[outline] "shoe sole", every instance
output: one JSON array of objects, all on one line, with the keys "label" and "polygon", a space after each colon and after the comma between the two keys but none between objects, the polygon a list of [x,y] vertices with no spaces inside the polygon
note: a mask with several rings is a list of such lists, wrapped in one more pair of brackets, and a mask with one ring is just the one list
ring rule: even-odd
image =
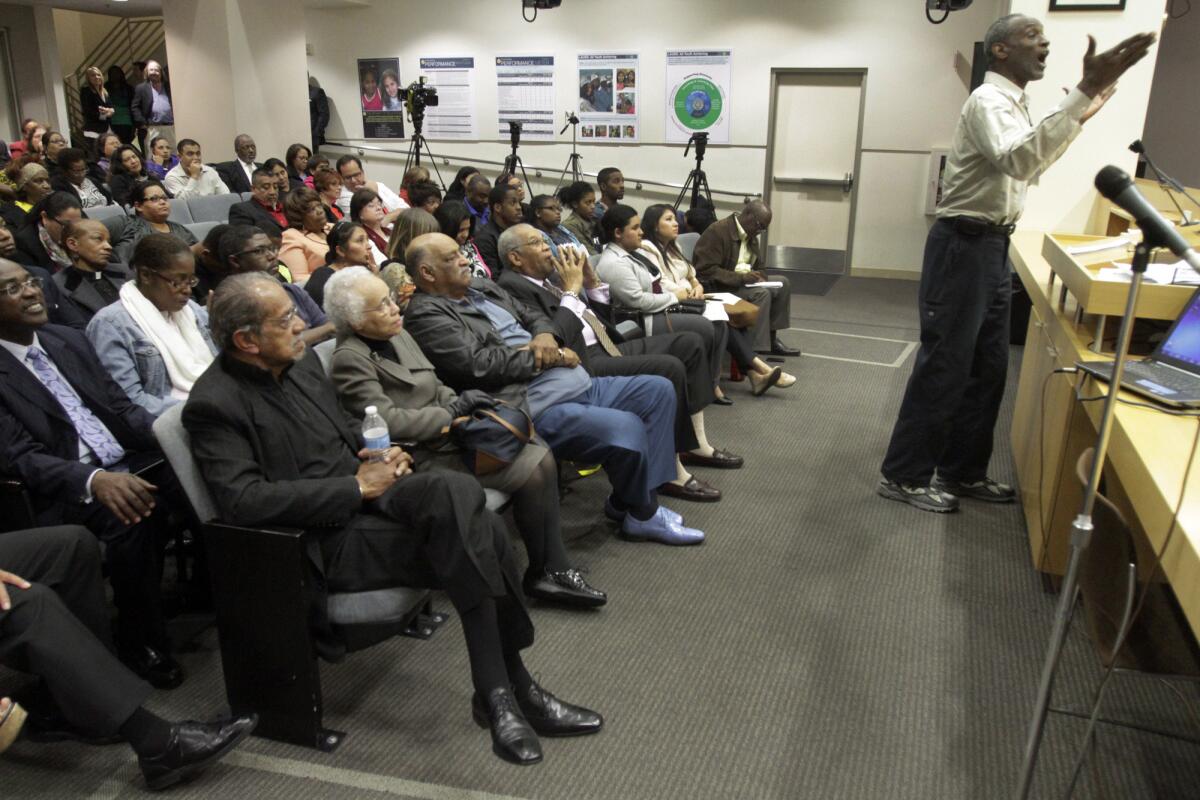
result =
[{"label": "shoe sole", "polygon": [[[526,760],[520,760],[513,757],[502,749],[493,741],[492,748],[494,754],[505,762],[519,766],[530,766],[539,763],[544,760],[544,755],[539,755],[536,759]],[[479,727],[486,730],[490,727],[489,721],[478,714],[477,710],[473,706],[472,711],[472,718]]]},{"label": "shoe sole", "polygon": [[950,513],[958,510],[957,506],[939,507],[922,505],[915,502],[905,494],[893,491],[881,485],[876,490],[878,495],[884,498],[904,503],[919,510],[926,511],[933,513]]},{"label": "shoe sole", "polygon": [[593,608],[602,606],[607,603],[607,598],[590,598],[566,594],[556,595],[548,595],[532,593],[528,590],[524,590],[527,599],[535,599],[541,602],[558,606],[562,606],[582,608]]},{"label": "shoe sole", "polygon": [[649,542],[678,547],[683,546],[696,546],[702,544],[706,540],[702,539],[693,541],[681,542],[665,541],[651,537],[646,537],[629,534],[623,530],[618,533],[619,537],[627,541],[641,543]]},{"label": "shoe sole", "polygon": [[0,753],[4,753],[17,739],[27,718],[27,712],[18,704],[10,700],[12,704],[2,721],[0,721]]},{"label": "shoe sole", "polygon": [[685,466],[693,466],[703,468],[725,469],[727,470],[740,469],[744,466],[744,462],[700,462],[692,460],[685,460],[680,456],[681,463]]},{"label": "shoe sole", "polygon": [[771,388],[776,385],[782,376],[782,372],[777,369],[772,371],[763,384],[755,386],[751,380],[752,390],[752,395],[756,397],[761,396],[767,392]]},{"label": "shoe sole", "polygon": [[190,781],[199,773],[215,762],[221,759],[252,733],[257,726],[257,720],[255,723],[232,739],[222,748],[200,762],[164,774],[153,779],[147,778],[146,783],[147,789],[154,791],[165,789],[182,782]]},{"label": "shoe sole", "polygon": [[960,499],[964,498],[973,499],[996,504],[1012,503],[1016,499],[1015,495],[1007,497],[1000,497],[990,494],[979,494],[966,490],[961,493],[953,491],[948,487],[943,484],[935,483],[934,487],[941,491]]}]

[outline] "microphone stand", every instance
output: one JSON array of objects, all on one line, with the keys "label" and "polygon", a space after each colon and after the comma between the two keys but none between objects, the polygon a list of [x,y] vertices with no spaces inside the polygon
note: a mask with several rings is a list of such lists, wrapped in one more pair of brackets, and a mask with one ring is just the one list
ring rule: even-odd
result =
[{"label": "microphone stand", "polygon": [[1075,605],[1082,557],[1090,544],[1093,531],[1092,515],[1111,434],[1117,400],[1134,323],[1134,315],[1144,276],[1152,251],[1160,245],[1150,230],[1145,230],[1143,241],[1136,246],[1131,268],[1133,273],[1124,314],[1119,330],[1113,370],[1104,406],[1089,477],[1080,512],[1072,523],[1070,559],[1058,599],[1054,623],[1042,670],[1033,717],[1029,727],[1022,772],[1014,797],[1020,800],[1028,798],[1044,732],[1054,680]]},{"label": "microphone stand", "polygon": [[560,133],[560,137],[570,126],[572,130],[572,151],[556,184],[554,192],[556,195],[569,170],[573,182],[578,182],[582,180],[581,157],[577,150],[577,127],[580,121],[576,115],[569,111],[566,114],[566,123]]},{"label": "microphone stand", "polygon": [[1183,195],[1200,209],[1200,202],[1190,195],[1180,183],[1161,171],[1152,160],[1141,144],[1141,140],[1137,140],[1129,146],[1132,150],[1145,160],[1150,169],[1154,172],[1157,182],[1167,195],[1180,214],[1181,218],[1180,226],[1200,225],[1200,221],[1189,222],[1180,204],[1172,192],[1177,192]]}]

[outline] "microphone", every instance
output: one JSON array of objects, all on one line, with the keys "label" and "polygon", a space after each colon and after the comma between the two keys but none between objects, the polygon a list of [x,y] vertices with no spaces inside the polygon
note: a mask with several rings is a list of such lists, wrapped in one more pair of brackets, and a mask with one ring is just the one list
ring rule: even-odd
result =
[{"label": "microphone", "polygon": [[1168,197],[1179,212],[1183,221],[1181,224],[1185,226],[1198,223],[1188,221],[1188,216],[1183,210],[1179,202],[1171,192],[1173,190],[1183,195],[1193,203],[1200,207],[1200,203],[1188,193],[1187,189],[1174,179],[1161,171],[1146,152],[1142,140],[1136,139],[1128,146],[1129,150],[1142,157],[1155,175],[1159,184],[1164,188]]},{"label": "microphone", "polygon": [[1200,272],[1200,257],[1188,244],[1171,223],[1154,208],[1137,189],[1129,175],[1116,166],[1109,165],[1100,170],[1095,179],[1095,186],[1102,195],[1132,215],[1143,232],[1143,239],[1149,245],[1165,247]]}]

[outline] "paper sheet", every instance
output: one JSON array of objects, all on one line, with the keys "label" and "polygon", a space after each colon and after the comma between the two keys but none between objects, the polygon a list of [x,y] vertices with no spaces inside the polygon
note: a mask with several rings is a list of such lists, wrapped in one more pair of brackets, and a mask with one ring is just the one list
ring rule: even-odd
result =
[{"label": "paper sheet", "polygon": [[705,305],[703,316],[713,322],[728,321],[729,317],[725,309],[724,303],[717,301],[708,301]]},{"label": "paper sheet", "polygon": [[[1184,261],[1179,261],[1168,264],[1153,263],[1148,265],[1143,282],[1164,285],[1200,285],[1200,274]],[[1129,282],[1132,278],[1131,265],[1126,263],[1117,263],[1112,267],[1100,268],[1098,278],[1104,280]]]},{"label": "paper sheet", "polygon": [[1112,249],[1122,249],[1138,241],[1140,237],[1129,234],[1123,234],[1123,235],[1087,244],[1066,248],[1066,252],[1072,255],[1080,255]]},{"label": "paper sheet", "polygon": [[744,285],[748,288],[760,287],[769,289],[774,288],[781,288],[784,284],[780,281],[762,281],[760,282]]}]

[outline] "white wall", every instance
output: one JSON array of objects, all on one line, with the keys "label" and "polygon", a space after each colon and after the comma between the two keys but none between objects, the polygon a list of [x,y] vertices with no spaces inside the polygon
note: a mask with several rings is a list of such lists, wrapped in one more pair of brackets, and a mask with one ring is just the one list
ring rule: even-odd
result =
[{"label": "white wall", "polygon": [[[42,77],[41,62],[34,11],[33,7],[0,4],[0,25],[9,29],[15,78],[20,105],[20,117],[33,117],[40,120],[47,120],[54,105],[53,96],[47,94],[47,87]],[[18,138],[19,130],[0,131],[9,142]]]},{"label": "white wall", "polygon": [[1182,17],[1167,20],[1163,32],[1143,136],[1144,144],[1157,165],[1169,175],[1187,186],[1200,188],[1200,91],[1195,84],[1200,72],[1200,6]]},{"label": "white wall", "polygon": [[[585,172],[618,164],[627,176],[682,183],[692,166],[680,146],[663,146],[666,48],[733,47],[732,147],[710,146],[704,165],[712,188],[761,193],[764,182],[771,67],[866,67],[868,71],[859,202],[853,253],[853,267],[918,272],[928,219],[923,213],[926,166],[929,148],[947,145],[967,90],[955,67],[956,56],[970,58],[972,46],[998,14],[1000,0],[979,0],[938,27],[927,23],[918,2],[854,0],[656,2],[613,0],[604,3],[570,0],[558,9],[540,12],[534,24],[522,22],[516,0],[442,0],[429,4],[409,4],[389,15],[381,3],[369,10],[305,11],[310,71],[330,97],[333,115],[327,138],[357,140],[362,135],[354,59],[399,56],[403,82],[414,80],[420,55],[475,55],[477,66],[477,104],[481,131],[493,128],[496,112],[494,56],[502,53],[549,52],[556,54],[558,109],[573,107],[575,55],[582,50],[631,49],[641,53],[641,145],[580,145]],[[569,137],[564,144],[523,144],[520,154],[528,166],[550,167],[548,181],[533,180],[536,189],[551,189],[570,151]],[[464,143],[432,142],[434,152],[501,160],[509,148],[502,142]],[[394,185],[401,177],[403,158],[383,158],[367,153],[370,173]],[[675,191],[626,191],[634,206],[674,199]],[[403,149],[408,142],[378,143]],[[813,109],[814,124],[819,124],[820,109]]]},{"label": "white wall", "polygon": [[[111,15],[80,12],[56,8],[52,10],[59,53],[61,72],[64,76],[69,75],[103,40],[120,21],[120,17]],[[108,64],[97,64],[102,71],[107,69]]]}]

